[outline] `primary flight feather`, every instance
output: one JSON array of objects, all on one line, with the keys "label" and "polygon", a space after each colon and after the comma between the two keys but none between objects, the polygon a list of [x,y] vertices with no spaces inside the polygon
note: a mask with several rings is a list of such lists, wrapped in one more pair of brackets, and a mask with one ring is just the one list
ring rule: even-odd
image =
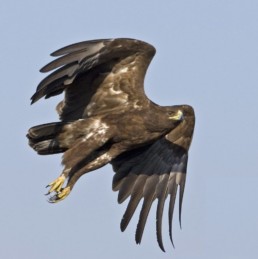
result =
[{"label": "primary flight feather", "polygon": [[64,168],[60,176],[48,185],[49,189],[48,194],[53,194],[48,200],[53,203],[60,201],[67,197],[80,177],[85,174],[111,163],[115,172],[112,187],[114,191],[118,191],[118,202],[121,203],[130,197],[128,205],[121,222],[121,230],[124,231],[129,223],[139,203],[143,198],[143,203],[136,231],[136,243],[140,244],[148,215],[153,202],[157,198],[156,226],[157,240],[160,247],[165,252],[162,237],[162,219],[165,200],[169,195],[169,233],[172,244],[172,221],[175,199],[179,186],[179,214],[181,223],[181,211],[186,175],[188,152],[191,142],[194,128],[195,118],[193,108],[187,105],[159,106],[148,99],[144,91],[144,78],[148,67],[155,53],[155,48],[149,44],[139,40],[119,38],[87,41],[74,44],[58,50],[50,55],[58,58],[43,67],[40,72],[54,71],[40,82],[35,93],[31,99],[33,103],[43,97],[48,98],[64,92],[64,99],[56,106],[61,121],[35,126],[29,129],[27,136],[29,140],[29,145],[39,154],[45,155],[50,154],[63,153],[62,163]]}]

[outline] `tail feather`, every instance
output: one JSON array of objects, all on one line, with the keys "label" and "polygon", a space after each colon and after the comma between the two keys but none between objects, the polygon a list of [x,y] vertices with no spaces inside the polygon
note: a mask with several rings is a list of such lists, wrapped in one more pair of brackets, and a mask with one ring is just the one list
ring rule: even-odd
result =
[{"label": "tail feather", "polygon": [[64,126],[68,124],[67,122],[53,122],[55,123],[51,123],[39,125],[33,127],[29,129],[27,136],[29,140],[29,144],[38,154],[45,155],[52,154],[61,153],[67,150],[68,147],[66,147],[59,142],[58,137],[59,135],[62,131]]}]

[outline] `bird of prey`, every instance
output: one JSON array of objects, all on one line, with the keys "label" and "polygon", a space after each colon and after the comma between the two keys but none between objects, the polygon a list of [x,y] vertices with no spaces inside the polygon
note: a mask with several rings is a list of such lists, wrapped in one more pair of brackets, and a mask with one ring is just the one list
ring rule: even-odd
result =
[{"label": "bird of prey", "polygon": [[148,67],[155,53],[155,48],[151,45],[139,40],[122,38],[85,41],[70,45],[60,49],[51,54],[56,59],[39,70],[44,73],[55,70],[40,82],[35,93],[31,99],[33,103],[43,97],[48,98],[64,92],[64,99],[56,106],[60,121],[35,126],[29,129],[27,136],[29,140],[29,144],[38,154],[45,155],[63,153],[62,161],[63,169],[60,176],[48,185],[51,203],[55,203],[67,197],[80,177],[111,162],[115,173],[112,186],[113,190],[118,192],[118,202],[122,203],[129,197],[128,205],[120,225],[122,232],[126,229],[140,201],[143,200],[135,237],[136,243],[140,244],[148,215],[153,201],[157,199],[156,224],[157,241],[161,249],[165,252],[162,239],[162,219],[165,200],[169,195],[169,233],[172,244],[172,219],[177,189],[179,189],[179,219],[181,225],[181,210],[186,176],[188,153],[192,138],[195,120],[193,107],[187,105],[159,106],[147,98],[144,91],[144,78]]}]

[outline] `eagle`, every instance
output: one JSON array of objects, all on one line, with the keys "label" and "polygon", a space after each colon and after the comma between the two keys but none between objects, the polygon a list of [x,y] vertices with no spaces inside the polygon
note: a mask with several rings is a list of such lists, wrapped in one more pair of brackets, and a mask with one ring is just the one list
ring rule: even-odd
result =
[{"label": "eagle", "polygon": [[115,173],[113,178],[112,189],[118,192],[118,204],[130,199],[120,225],[121,231],[126,229],[139,204],[143,201],[136,230],[135,239],[137,245],[141,243],[146,221],[153,202],[157,199],[156,220],[156,232],[158,244],[161,250],[165,252],[162,237],[162,220],[165,201],[169,195],[168,217],[169,221],[169,235],[173,246],[172,231],[172,220],[177,190],[179,194],[179,221],[181,226],[181,216],[183,196],[187,170],[188,152],[194,131],[195,117],[193,108],[188,105],[160,106],[149,100],[144,91],[144,80],[147,69],[156,51],[153,46],[140,40],[124,38],[115,38],[86,41],[69,45],[54,52],[50,55],[57,58],[42,68],[40,72],[52,72],[39,83],[35,93],[31,98],[32,104],[42,98],[49,98],[64,93],[64,99],[56,106],[60,121],[35,126],[29,129],[27,136],[30,146],[40,155],[63,153],[62,160],[63,169],[59,177],[47,185],[49,198],[49,202],[55,203],[64,199],[68,196],[81,176],[110,163]]}]

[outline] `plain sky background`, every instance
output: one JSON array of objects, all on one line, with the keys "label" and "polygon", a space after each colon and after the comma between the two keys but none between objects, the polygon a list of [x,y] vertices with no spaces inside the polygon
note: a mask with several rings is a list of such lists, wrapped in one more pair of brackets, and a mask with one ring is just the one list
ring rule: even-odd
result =
[{"label": "plain sky background", "polygon": [[[130,259],[134,258],[215,259],[258,259],[258,124],[257,120],[258,78],[258,0],[172,0],[168,1],[132,0],[128,1],[118,0],[99,1],[79,0],[29,0],[17,1],[9,0],[0,2],[0,21],[1,43],[0,48],[1,84],[0,89],[1,131],[0,232],[0,258],[8,259],[97,258],[117,258]],[[183,230],[179,228],[177,210],[174,219],[174,240],[176,249],[172,248],[168,237],[167,206],[164,213],[163,236],[166,253],[161,252],[156,242],[155,227],[155,209],[150,212],[141,246],[135,245],[134,236],[138,214],[133,219],[125,233],[120,233],[119,224],[127,203],[120,205],[116,203],[117,195],[111,189],[113,173],[110,165],[81,178],[70,196],[64,201],[55,205],[49,204],[44,195],[46,185],[61,173],[60,155],[40,157],[27,145],[26,132],[30,126],[58,120],[55,107],[61,96],[46,101],[42,100],[30,107],[30,98],[43,75],[37,71],[50,60],[49,53],[68,44],[90,39],[128,37],[141,39],[154,45],[158,51],[149,68],[145,83],[146,94],[155,102],[161,105],[190,104],[196,109],[196,126],[188,164],[188,174],[183,206]]]}]

